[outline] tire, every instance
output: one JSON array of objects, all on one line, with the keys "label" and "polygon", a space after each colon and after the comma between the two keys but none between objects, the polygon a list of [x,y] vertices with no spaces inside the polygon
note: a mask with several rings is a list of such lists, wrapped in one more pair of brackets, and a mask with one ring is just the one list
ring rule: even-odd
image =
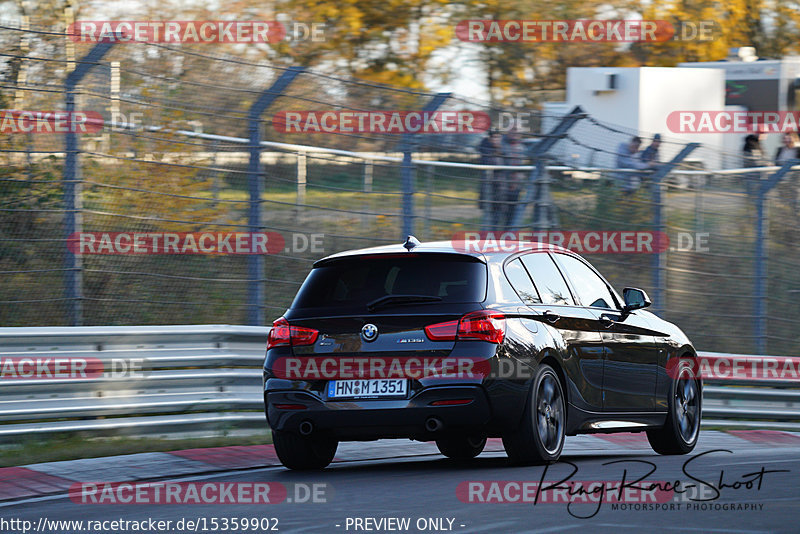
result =
[{"label": "tire", "polygon": [[654,451],[663,455],[672,455],[687,454],[693,450],[698,440],[702,409],[702,400],[701,387],[691,366],[685,364],[680,366],[677,372],[677,377],[673,379],[670,387],[668,416],[662,428],[647,431],[647,438]]},{"label": "tire", "polygon": [[546,364],[542,364],[538,368],[531,387],[523,418],[519,427],[503,436],[503,443],[508,456],[515,465],[538,465],[556,462],[560,456],[565,441],[566,413],[565,397],[560,381],[553,368]]},{"label": "tire", "polygon": [[486,444],[487,440],[485,436],[454,435],[436,440],[436,444],[442,455],[455,460],[467,460],[472,459],[479,455],[483,450]]},{"label": "tire", "polygon": [[287,432],[272,430],[273,443],[278,457],[282,464],[286,467],[293,470],[318,470],[327,467],[333,459],[338,447],[338,441],[330,439],[306,437]]}]

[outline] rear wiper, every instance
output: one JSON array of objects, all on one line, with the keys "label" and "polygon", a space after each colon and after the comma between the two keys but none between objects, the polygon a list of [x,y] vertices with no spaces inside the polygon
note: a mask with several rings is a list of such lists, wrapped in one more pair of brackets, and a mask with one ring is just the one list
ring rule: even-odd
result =
[{"label": "rear wiper", "polygon": [[392,304],[407,304],[427,302],[433,302],[442,301],[442,298],[437,296],[419,295],[385,295],[374,300],[368,303],[367,307],[370,312],[373,312],[382,307]]}]

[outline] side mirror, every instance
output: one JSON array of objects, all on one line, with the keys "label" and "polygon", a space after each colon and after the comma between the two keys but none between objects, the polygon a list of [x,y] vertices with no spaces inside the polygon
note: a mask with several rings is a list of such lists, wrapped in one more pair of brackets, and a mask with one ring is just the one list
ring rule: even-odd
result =
[{"label": "side mirror", "polygon": [[623,289],[623,296],[625,304],[623,310],[626,313],[637,309],[641,309],[651,305],[651,301],[645,292],[641,289],[628,287]]}]

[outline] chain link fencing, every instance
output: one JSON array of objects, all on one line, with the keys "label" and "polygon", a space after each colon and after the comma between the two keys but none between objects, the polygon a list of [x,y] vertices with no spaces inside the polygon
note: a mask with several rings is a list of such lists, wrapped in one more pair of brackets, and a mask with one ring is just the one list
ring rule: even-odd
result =
[{"label": "chain link fencing", "polygon": [[[316,258],[347,249],[400,242],[410,230],[421,240],[450,240],[461,232],[523,230],[559,232],[663,232],[670,243],[661,253],[597,253],[579,249],[616,288],[640,286],[654,297],[654,310],[683,328],[700,349],[713,351],[791,353],[800,349],[800,253],[798,249],[798,172],[776,168],[712,170],[704,163],[720,156],[702,145],[680,159],[641,173],[594,166],[602,155],[615,158],[619,145],[634,135],[649,135],[598,121],[578,110],[567,116],[547,116],[538,111],[498,107],[454,96],[387,86],[301,69],[286,69],[242,56],[209,53],[209,47],[144,43],[112,45],[99,57],[89,56],[100,44],[71,43],[61,29],[2,26],[0,109],[64,111],[68,95],[68,75],[81,65],[87,71],[74,88],[75,110],[100,114],[103,126],[87,134],[0,131],[0,322],[3,326],[191,324],[268,324],[285,310]],[[396,135],[372,131],[286,132],[287,112],[419,111],[434,108],[443,111],[485,113],[495,124],[502,114],[526,113],[532,119],[516,153],[488,166],[478,147],[486,133]],[[75,233],[114,234],[267,232],[282,245],[268,254],[200,254],[74,253]],[[660,161],[670,162],[686,145],[665,137]],[[634,174],[641,185],[625,189]]]}]

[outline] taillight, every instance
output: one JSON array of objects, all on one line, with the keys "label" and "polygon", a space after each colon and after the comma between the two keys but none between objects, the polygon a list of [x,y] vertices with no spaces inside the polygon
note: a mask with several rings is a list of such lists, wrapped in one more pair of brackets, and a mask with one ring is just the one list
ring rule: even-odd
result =
[{"label": "taillight", "polygon": [[487,310],[481,310],[465,314],[459,322],[458,339],[476,339],[499,344],[503,342],[505,334],[505,316],[499,313]]},{"label": "taillight", "polygon": [[268,349],[281,345],[290,345],[291,341],[290,328],[288,321],[283,318],[279,318],[273,322],[273,325],[268,335],[267,349]]},{"label": "taillight", "polygon": [[424,330],[428,338],[433,341],[453,341],[455,340],[458,328],[458,320],[449,321],[426,326]]},{"label": "taillight", "polygon": [[317,340],[319,332],[315,329],[293,326],[290,327],[291,335],[291,346],[313,345]]},{"label": "taillight", "polygon": [[458,321],[449,321],[430,325],[424,328],[428,338],[433,341],[453,341],[457,339],[475,339],[499,344],[503,342],[505,334],[505,318],[503,314],[487,310],[479,310],[465,315]]},{"label": "taillight", "polygon": [[269,333],[268,338],[267,349],[282,345],[297,346],[312,345],[316,342],[319,332],[314,329],[295,326],[291,326],[285,318],[282,317],[273,322],[273,326]]}]

